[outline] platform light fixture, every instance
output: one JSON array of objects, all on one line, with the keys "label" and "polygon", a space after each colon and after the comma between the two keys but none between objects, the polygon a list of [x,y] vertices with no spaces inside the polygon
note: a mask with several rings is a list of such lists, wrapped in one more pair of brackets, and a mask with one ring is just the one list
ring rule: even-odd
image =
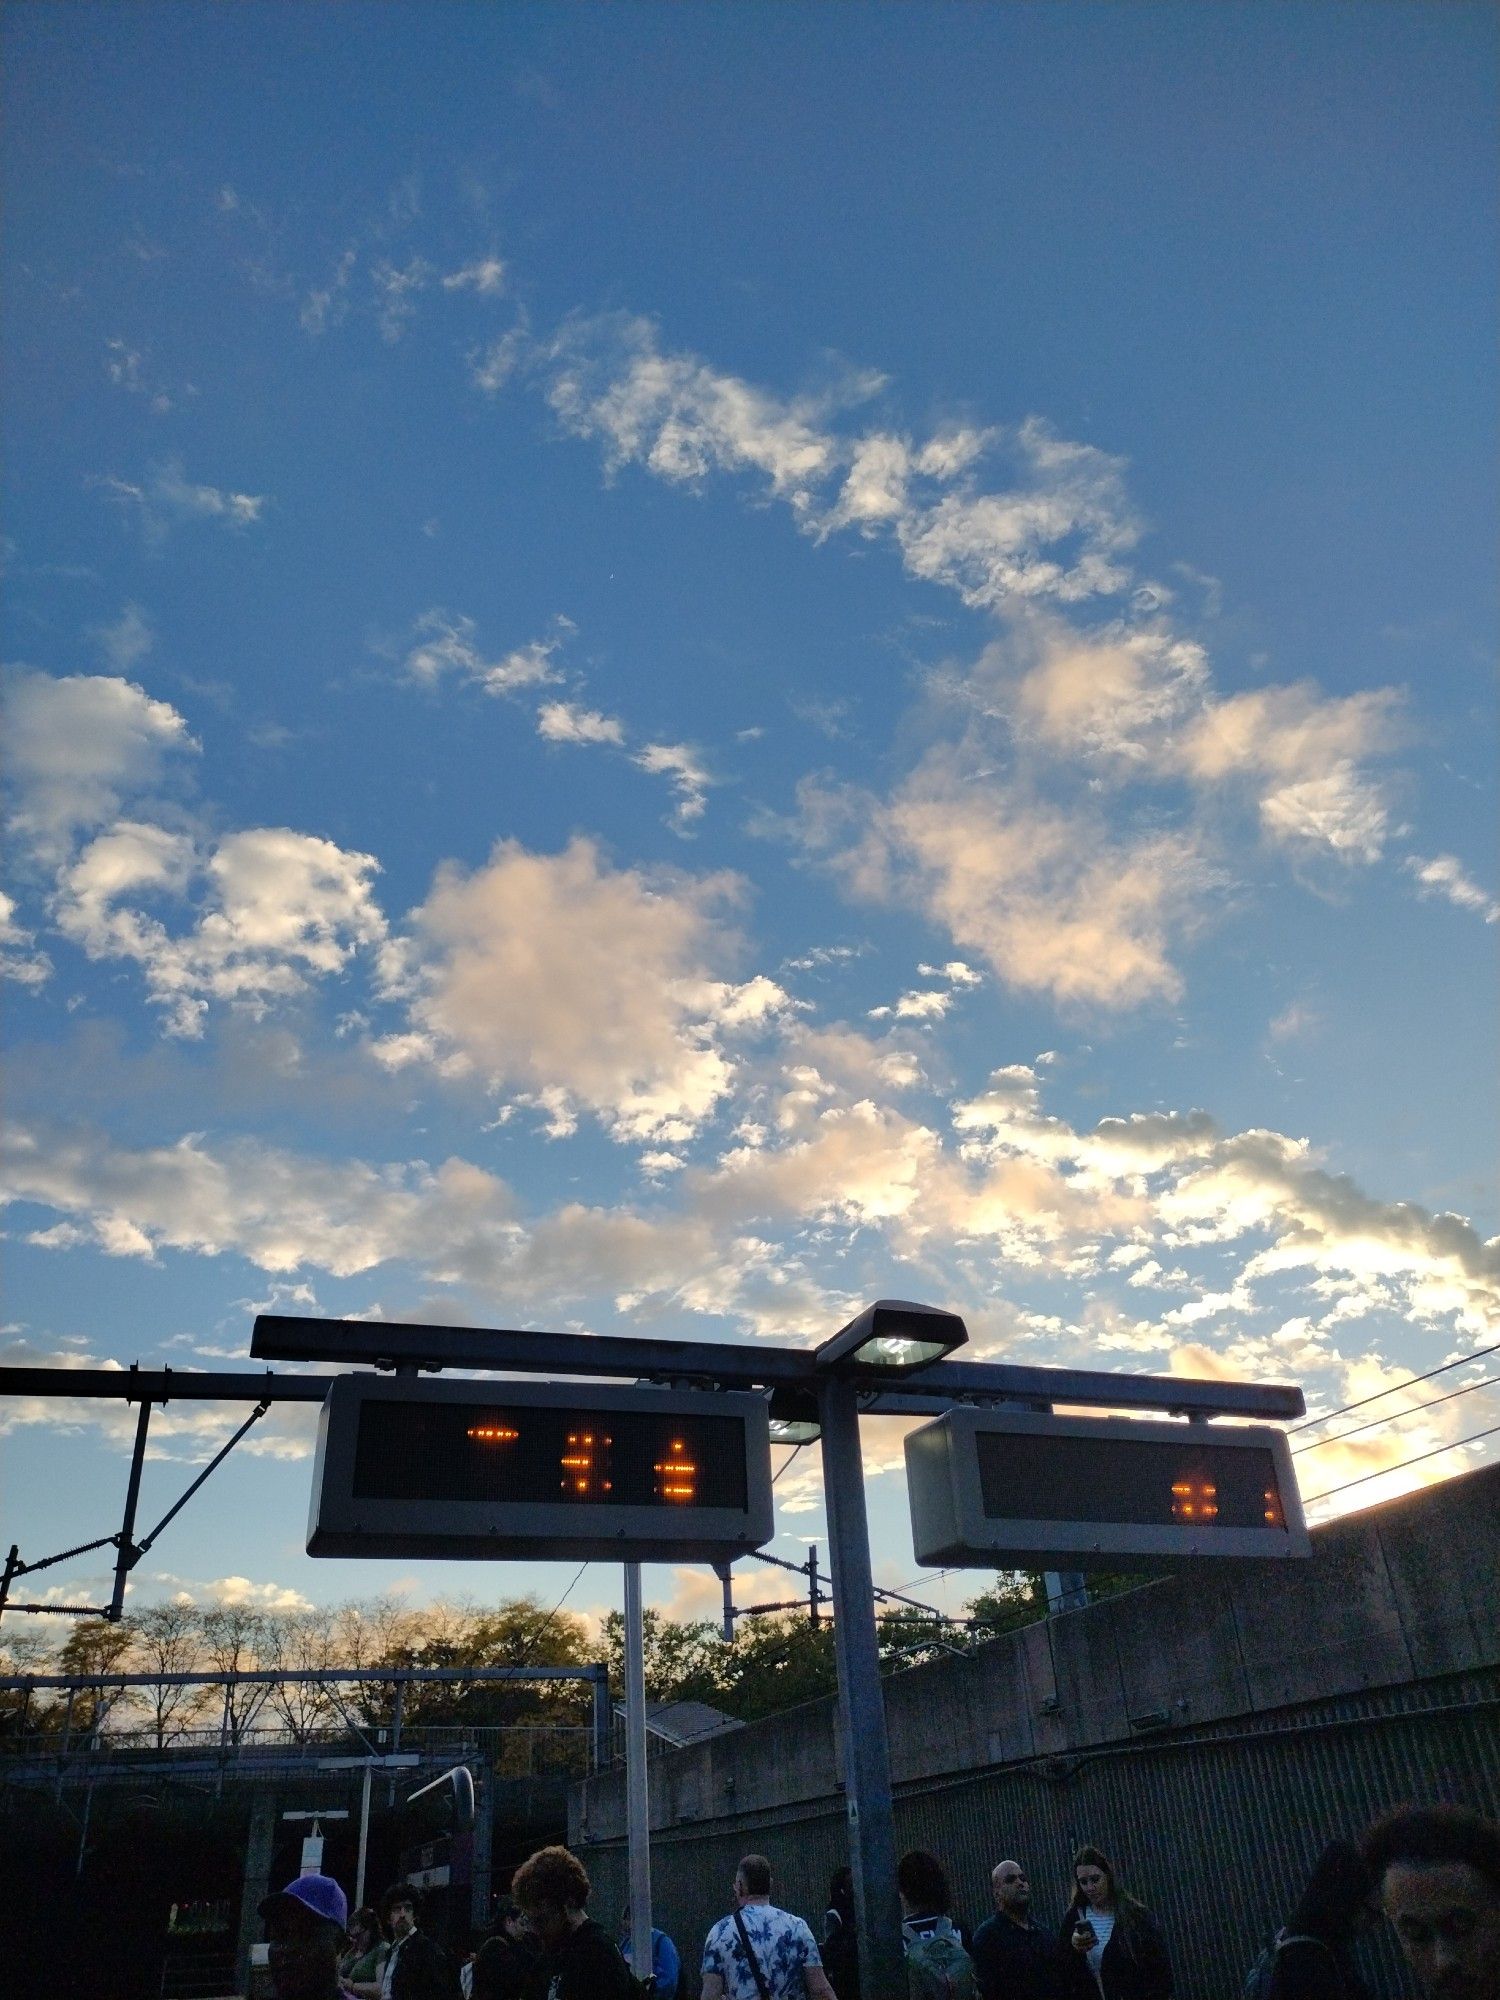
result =
[{"label": "platform light fixture", "polygon": [[914,1373],[942,1359],[968,1343],[966,1322],[957,1314],[906,1300],[877,1300],[815,1351],[814,1366],[821,1372],[869,1371],[873,1376],[898,1377]]}]

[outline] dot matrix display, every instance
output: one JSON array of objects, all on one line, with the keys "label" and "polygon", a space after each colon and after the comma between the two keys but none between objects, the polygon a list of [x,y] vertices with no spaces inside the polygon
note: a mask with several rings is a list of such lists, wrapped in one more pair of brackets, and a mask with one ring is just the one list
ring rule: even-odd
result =
[{"label": "dot matrix display", "polygon": [[507,1408],[491,1401],[474,1403],[371,1400],[359,1412],[352,1495],[357,1500],[412,1500],[646,1507],[668,1510],[692,1507],[745,1509],[747,1502],[743,1425],[736,1418],[580,1408]]}]

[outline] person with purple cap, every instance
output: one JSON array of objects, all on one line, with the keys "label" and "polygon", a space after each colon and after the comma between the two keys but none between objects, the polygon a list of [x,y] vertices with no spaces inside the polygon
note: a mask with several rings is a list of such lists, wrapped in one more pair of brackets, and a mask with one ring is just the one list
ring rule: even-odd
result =
[{"label": "person with purple cap", "polygon": [[280,1891],[264,1898],[257,1911],[263,1921],[271,1979],[277,2000],[339,2000],[338,1956],[344,1941],[349,1909],[344,1893],[335,1880],[317,1873],[301,1874]]}]

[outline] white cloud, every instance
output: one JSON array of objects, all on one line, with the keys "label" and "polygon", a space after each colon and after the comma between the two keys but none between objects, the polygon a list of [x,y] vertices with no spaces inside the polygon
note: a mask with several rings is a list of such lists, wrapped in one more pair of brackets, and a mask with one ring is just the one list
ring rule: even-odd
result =
[{"label": "white cloud", "polygon": [[620,316],[611,320],[580,323],[566,330],[549,349],[553,367],[547,395],[556,414],[574,434],[600,439],[611,470],[635,460],[672,482],[696,482],[712,471],[758,471],[772,493],[803,514],[811,508],[815,488],[836,463],[835,445],[817,426],[821,408],[811,400],[786,403],[687,355],[662,355],[649,322]]},{"label": "white cloud", "polygon": [[311,290],[304,301],[299,315],[302,328],[311,335],[318,336],[342,321],[347,314],[349,303],[349,286],[357,261],[357,250],[351,247],[345,249],[336,260],[326,285]]},{"label": "white cloud", "polygon": [[132,602],[126,603],[116,624],[91,628],[91,636],[96,642],[108,665],[116,675],[126,675],[153,649],[154,633],[148,618],[140,606]]},{"label": "white cloud", "polygon": [[106,474],[95,477],[89,482],[118,504],[135,510],[148,543],[161,543],[173,525],[200,520],[214,520],[229,528],[241,529],[258,523],[267,498],[187,480],[181,458],[172,458],[150,469],[143,483],[131,483]]},{"label": "white cloud", "polygon": [[376,296],[376,323],[383,341],[393,345],[400,340],[416,309],[416,295],[426,288],[434,275],[433,267],[421,257],[412,257],[404,267],[397,267],[388,260],[382,260],[371,268],[370,277]]},{"label": "white cloud", "polygon": [[1060,1002],[1116,1009],[1177,996],[1182,978],[1171,958],[1171,940],[1187,926],[1212,876],[1192,836],[1157,831],[1122,841],[1087,809],[1070,811],[1024,797],[991,778],[970,781],[962,759],[941,749],[931,752],[888,802],[802,787],[802,837],[827,853],[849,893],[868,900],[909,902],[945,928],[959,947],[982,954],[999,977],[1020,989],[1047,992]]},{"label": "white cloud", "polygon": [[205,1255],[238,1254],[268,1273],[289,1273],[307,1266],[347,1277],[392,1260],[409,1259],[449,1283],[493,1266],[511,1219],[511,1197],[504,1183],[466,1161],[374,1167],[357,1160],[328,1161],[281,1152],[243,1140],[213,1150],[197,1135],[163,1147],[128,1149],[85,1135],[52,1135],[12,1127],[5,1144],[4,1199],[39,1204],[79,1221],[107,1255],[151,1258],[168,1249]]},{"label": "white cloud", "polygon": [[[1034,417],[1010,432],[947,426],[922,445],[887,431],[846,438],[829,426],[840,409],[866,400],[885,385],[878,373],[853,371],[829,393],[785,399],[686,354],[663,353],[649,321],[618,315],[571,325],[549,348],[549,402],[569,431],[600,442],[610,472],[633,462],[674,483],[697,484],[712,473],[757,475],[767,496],[786,502],[805,531],[822,537],[842,529],[893,534],[909,573],[956,591],[973,607],[1048,598],[1064,602],[1123,591],[1131,580],[1122,560],[1139,531],[1124,500],[1120,462],[1091,447],[1061,440]],[[978,490],[971,475],[981,456],[996,447],[1005,454],[1016,485],[999,493]]]},{"label": "white cloud", "polygon": [[470,351],[467,356],[471,383],[484,394],[495,395],[510,378],[519,364],[526,350],[527,336],[524,325],[517,327],[494,341]]},{"label": "white cloud", "polygon": [[414,922],[424,973],[411,1024],[441,1048],[462,1054],[501,1088],[555,1092],[601,1117],[622,1138],[678,1143],[708,1118],[731,1085],[732,1064],[721,1048],[727,988],[711,968],[734,944],[717,912],[740,888],[727,874],[695,879],[610,869],[591,842],[577,838],[559,855],[533,854],[511,841],[497,847],[488,865],[469,876],[445,868]]},{"label": "white cloud", "polygon": [[16,922],[16,905],[13,898],[0,890],[0,977],[25,986],[40,986],[51,974],[51,963],[45,952],[35,950],[34,934]]},{"label": "white cloud", "polygon": [[167,703],[149,697],[138,685],[116,677],[74,675],[57,677],[23,671],[12,678],[6,696],[8,755],[13,800],[12,827],[51,857],[57,857],[74,829],[104,822],[115,814],[124,795],[148,790],[159,781],[173,752],[198,750],[182,716]]},{"label": "white cloud", "polygon": [[623,748],[625,737],[622,723],[616,718],[563,701],[542,703],[537,712],[537,730],[542,737],[550,742],[582,745],[589,744],[606,744]]},{"label": "white cloud", "polygon": [[648,743],[634,754],[633,761],[649,774],[665,776],[678,796],[672,822],[680,829],[701,817],[705,809],[706,793],[713,781],[697,753],[690,746],[683,744]]},{"label": "white cloud", "polygon": [[552,660],[573,627],[569,619],[557,617],[553,636],[513,650],[497,659],[486,659],[477,646],[475,620],[436,607],[415,620],[412,643],[404,660],[408,672],[421,683],[436,686],[449,673],[479,686],[490,695],[500,696],[558,681],[559,676]]},{"label": "white cloud", "polygon": [[485,296],[496,296],[503,292],[505,285],[506,266],[498,256],[492,254],[474,260],[454,272],[444,275],[441,281],[443,289],[448,291],[471,290]]},{"label": "white cloud", "polygon": [[1455,855],[1442,854],[1428,859],[1411,855],[1402,863],[1405,870],[1417,879],[1420,894],[1445,898],[1457,907],[1478,912],[1486,923],[1500,922],[1500,903],[1471,878]]},{"label": "white cloud", "polygon": [[1259,804],[1262,824],[1269,837],[1276,843],[1328,849],[1343,859],[1374,863],[1383,852],[1389,820],[1380,792],[1350,765],[1340,764],[1322,775],[1284,786],[1263,796]]},{"label": "white cloud", "polygon": [[[59,875],[55,911],[58,928],[96,959],[127,959],[140,965],[152,1000],[166,1009],[173,1034],[199,1035],[209,1000],[232,1001],[259,1011],[272,999],[302,992],[310,978],[340,973],[356,949],[381,945],[386,927],[369,885],[378,865],[373,857],[340,849],[332,842],[284,828],[253,828],[227,837],[203,860],[190,836],[145,823],[122,821],[90,843]],[[199,878],[204,886],[195,926],[177,935],[141,899],[182,901]]]}]

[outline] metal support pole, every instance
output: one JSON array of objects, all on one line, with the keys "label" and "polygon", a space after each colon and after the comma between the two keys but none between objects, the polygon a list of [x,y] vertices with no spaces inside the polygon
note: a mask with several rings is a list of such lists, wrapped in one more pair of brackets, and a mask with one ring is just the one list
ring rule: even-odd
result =
[{"label": "metal support pole", "polygon": [[819,1629],[821,1623],[817,1545],[812,1543],[809,1547],[807,1570],[809,1578],[809,1615],[811,1627],[815,1630]]},{"label": "metal support pole", "polygon": [[601,1666],[595,1672],[592,1687],[593,1753],[595,1773],[601,1773],[609,1768],[613,1758],[613,1719],[607,1670]]},{"label": "metal support pole", "polygon": [[9,1594],[11,1583],[20,1566],[18,1545],[12,1544],[7,1555],[3,1573],[0,1577],[0,1617],[2,1617]]},{"label": "metal support pole", "polygon": [[142,1402],[131,1463],[123,1521],[118,1541],[113,1592],[111,1602],[104,1615],[111,1621],[117,1621],[121,1615],[127,1578],[138,1553],[132,1541],[152,1405],[148,1399]]},{"label": "metal support pole", "polygon": [[71,1742],[74,1705],[77,1691],[71,1687],[67,1691],[67,1696],[55,1791],[55,1801],[61,1802],[64,1778]]},{"label": "metal support pole", "polygon": [[364,1907],[369,1820],[373,1765],[367,1761],[363,1770],[359,1837],[355,1897],[355,1908]]},{"label": "metal support pole", "polygon": [[733,1643],[735,1610],[733,1601],[731,1565],[727,1562],[714,1564],[715,1574],[720,1578],[722,1589],[721,1638],[725,1644]]},{"label": "metal support pole", "polygon": [[907,1985],[897,1893],[894,1818],[860,1447],[857,1394],[853,1384],[830,1378],[819,1387],[822,1457],[834,1603],[834,1630],[840,1694],[839,1718],[862,1996],[866,2000],[905,2000]]},{"label": "metal support pole", "polygon": [[[400,1748],[405,1689],[405,1679],[396,1678],[393,1699],[393,1714],[390,1745],[391,1755],[398,1753]],[[393,1772],[389,1782],[387,1800],[388,1809],[394,1808],[396,1796],[396,1779]]]},{"label": "metal support pole", "polygon": [[645,1705],[643,1612],[640,1564],[624,1564],[624,1624],[626,1696],[626,1779],[632,1968],[639,1979],[649,1978],[652,1969],[651,1900],[646,1714]]},{"label": "metal support pole", "polygon": [[91,1775],[86,1783],[84,1803],[75,1873],[75,1880],[81,1878],[83,1872],[87,1848],[87,1841],[91,1812],[93,1789],[93,1780]]}]

